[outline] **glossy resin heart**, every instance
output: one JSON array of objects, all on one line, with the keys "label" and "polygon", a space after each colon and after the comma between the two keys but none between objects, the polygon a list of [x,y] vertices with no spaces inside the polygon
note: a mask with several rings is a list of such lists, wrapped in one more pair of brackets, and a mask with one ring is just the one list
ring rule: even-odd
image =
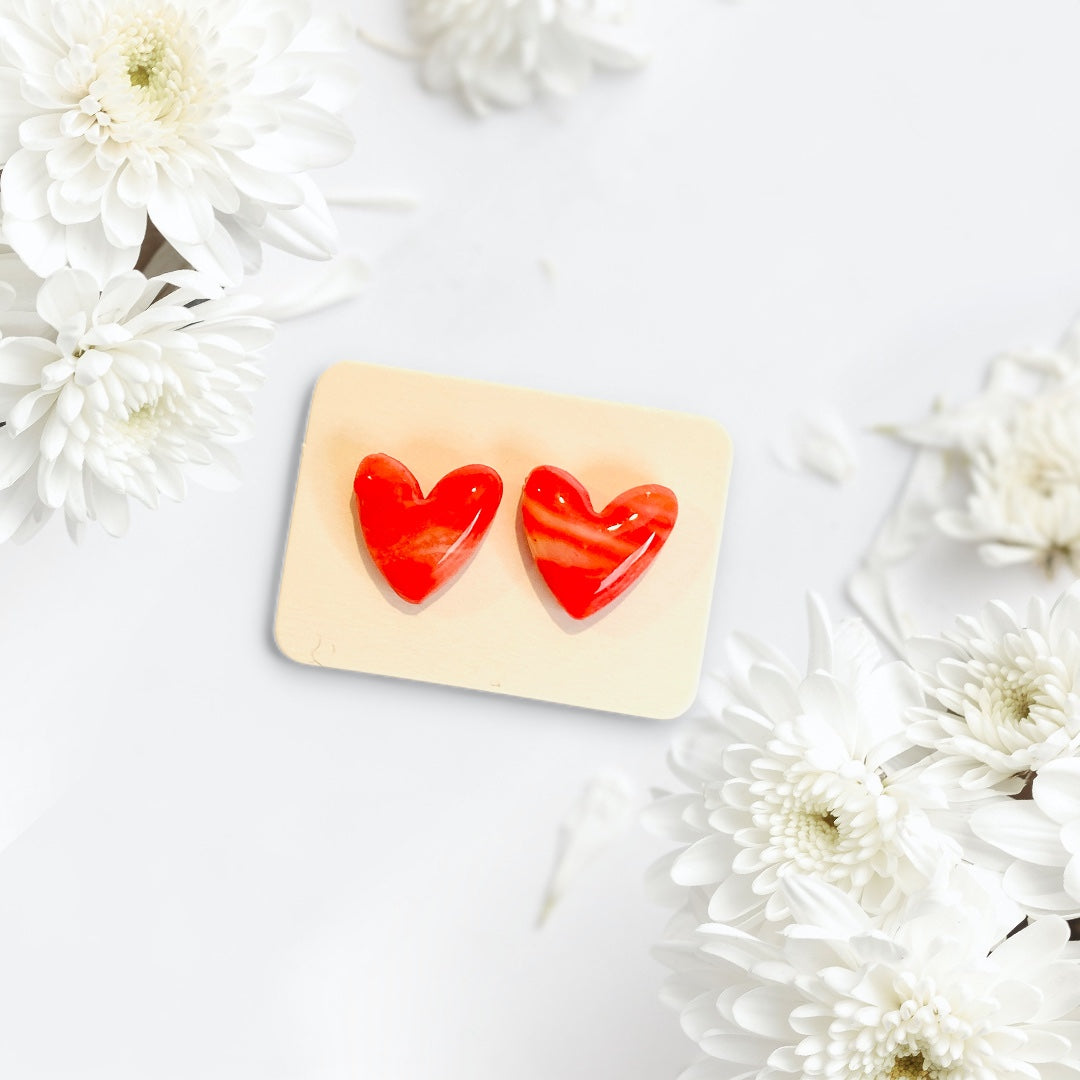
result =
[{"label": "glossy resin heart", "polygon": [[523,488],[521,513],[527,541],[538,570],[557,602],[576,620],[595,614],[619,597],[646,572],[675,525],[678,509],[676,496],[669,488],[647,484],[624,492],[597,514],[586,490],[570,473],[551,466],[539,466],[530,473]]},{"label": "glossy resin heart", "polygon": [[461,572],[478,549],[500,503],[503,483],[495,470],[483,465],[466,465],[445,475],[425,498],[415,477],[404,464],[381,452],[363,458],[355,477],[354,488],[361,530],[371,558],[392,589],[406,602],[418,604]]}]

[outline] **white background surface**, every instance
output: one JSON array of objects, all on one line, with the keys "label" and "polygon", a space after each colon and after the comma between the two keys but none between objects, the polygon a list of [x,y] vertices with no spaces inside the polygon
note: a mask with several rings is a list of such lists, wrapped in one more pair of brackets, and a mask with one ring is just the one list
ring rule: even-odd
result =
[{"label": "white background surface", "polygon": [[[563,815],[597,769],[621,768],[643,787],[662,782],[671,726],[291,665],[276,653],[269,631],[306,403],[318,373],[340,359],[366,360],[709,414],[726,423],[736,443],[736,465],[713,618],[713,645],[741,627],[803,655],[803,592],[815,587],[843,614],[842,585],[890,502],[908,462],[903,450],[866,435],[858,479],[843,490],[779,470],[769,448],[799,406],[827,401],[856,425],[921,416],[939,391],[958,399],[976,390],[986,358],[1006,346],[1051,345],[1080,306],[1080,7],[1065,0],[640,0],[655,60],[640,76],[598,78],[577,101],[475,121],[453,102],[424,94],[408,64],[358,48],[365,86],[352,116],[359,142],[353,164],[326,177],[328,185],[413,192],[421,203],[412,215],[340,210],[345,249],[371,258],[372,284],[359,302],[285,325],[268,357],[255,441],[241,448],[247,483],[233,496],[198,490],[183,504],[136,515],[122,542],[95,534],[75,548],[58,522],[27,546],[0,551],[0,844],[0,1074],[19,1079],[369,1080],[653,1080],[675,1076],[692,1051],[656,999],[662,972],[647,954],[666,917],[643,899],[641,874],[665,845],[633,829],[580,879],[541,932],[532,927]],[[967,567],[957,549],[939,544],[909,583],[933,629],[949,612],[1064,585]],[[355,1],[354,14],[371,30],[402,38],[398,0]],[[296,263],[272,260],[269,284],[299,272]]]}]

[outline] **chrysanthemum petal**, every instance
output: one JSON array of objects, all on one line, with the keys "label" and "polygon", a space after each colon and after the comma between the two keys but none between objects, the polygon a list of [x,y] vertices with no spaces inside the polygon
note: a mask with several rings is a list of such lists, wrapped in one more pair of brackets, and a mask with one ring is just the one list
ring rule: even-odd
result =
[{"label": "chrysanthemum petal", "polygon": [[127,204],[120,196],[118,183],[114,180],[107,186],[102,203],[102,226],[109,243],[120,248],[128,248],[142,244],[146,232],[147,214],[143,206]]},{"label": "chrysanthemum petal", "polygon": [[38,449],[32,428],[18,438],[5,437],[6,432],[0,431],[0,489],[6,489],[19,480],[29,471],[38,458]]},{"label": "chrysanthemum petal", "polygon": [[148,215],[160,232],[174,244],[199,245],[207,243],[216,226],[213,209],[209,202],[192,198],[186,189],[177,184],[160,180],[147,205]]},{"label": "chrysanthemum petal", "polygon": [[794,922],[808,924],[819,928],[827,935],[839,936],[849,934],[861,928],[867,929],[872,925],[865,911],[849,896],[837,889],[807,875],[792,874],[783,879],[782,889]]},{"label": "chrysanthemum petal", "polygon": [[91,496],[97,519],[109,534],[115,537],[123,536],[129,527],[130,515],[127,500],[124,495],[92,475],[90,479]]},{"label": "chrysanthemum petal", "polygon": [[47,193],[51,182],[45,166],[45,155],[31,150],[20,149],[11,156],[4,166],[0,180],[0,202],[5,214],[12,214],[19,218],[34,219],[41,217],[49,212]]},{"label": "chrysanthemum petal", "polygon": [[200,243],[187,243],[174,238],[171,242],[176,251],[198,270],[206,274],[214,280],[225,284],[237,284],[243,277],[244,267],[240,254],[234,241],[227,230],[220,221],[216,221],[206,242]]},{"label": "chrysanthemum petal", "polygon": [[1080,819],[1080,759],[1072,758],[1052,762],[1040,769],[1034,784],[1035,797],[1038,807],[1055,822],[1061,824]]},{"label": "chrysanthemum petal", "polygon": [[340,163],[348,158],[354,146],[354,139],[349,129],[342,121],[318,106],[302,101],[294,101],[278,106],[278,127],[239,155],[251,166],[261,170],[291,173],[299,173]]},{"label": "chrysanthemum petal", "polygon": [[34,274],[44,277],[65,265],[67,260],[66,229],[47,215],[32,220],[5,216],[2,223],[3,234],[8,243],[18,250],[22,259]]},{"label": "chrysanthemum petal", "polygon": [[85,314],[97,301],[100,292],[91,274],[78,270],[64,269],[52,276],[42,284],[37,294],[36,309],[41,318],[58,331],[68,328],[73,319],[85,319]]},{"label": "chrysanthemum petal", "polygon": [[1080,902],[1064,890],[1062,869],[1017,861],[1010,866],[1004,875],[1004,885],[1009,895],[1026,909],[1037,912],[1058,912],[1074,916],[1080,909]]},{"label": "chrysanthemum petal", "polygon": [[6,163],[21,147],[18,135],[19,122],[27,115],[27,107],[21,96],[21,82],[18,72],[11,68],[0,66],[0,166]]},{"label": "chrysanthemum petal", "polygon": [[761,905],[761,899],[753,890],[753,879],[742,873],[731,872],[721,880],[710,896],[708,910],[710,919],[716,922],[736,922]]},{"label": "chrysanthemum petal", "polygon": [[0,383],[16,387],[37,387],[41,381],[43,367],[57,359],[60,354],[55,345],[38,338],[22,337],[7,337],[0,340]]},{"label": "chrysanthemum petal", "polygon": [[64,227],[67,258],[72,267],[87,271],[97,283],[102,284],[134,267],[139,254],[139,247],[135,245],[125,248],[117,247],[109,243],[100,219]]},{"label": "chrysanthemum petal", "polygon": [[311,182],[302,177],[299,182],[304,190],[305,198],[303,203],[297,207],[271,211],[267,217],[260,233],[284,251],[306,258],[315,259],[329,259],[337,250],[337,230],[323,196]]},{"label": "chrysanthemum petal", "polygon": [[1068,857],[1061,843],[1059,827],[1033,803],[1002,799],[977,810],[972,817],[971,824],[975,834],[1016,858],[1022,858],[1044,866],[1065,867]]}]

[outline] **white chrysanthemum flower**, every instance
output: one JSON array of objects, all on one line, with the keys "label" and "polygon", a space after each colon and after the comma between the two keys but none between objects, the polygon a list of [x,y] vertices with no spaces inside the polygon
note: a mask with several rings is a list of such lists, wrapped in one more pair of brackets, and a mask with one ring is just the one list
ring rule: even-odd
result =
[{"label": "white chrysanthemum flower", "polygon": [[96,519],[114,536],[127,529],[129,495],[155,507],[161,494],[181,500],[188,476],[211,482],[236,470],[228,445],[250,434],[252,390],[262,381],[253,356],[273,336],[270,322],[248,314],[252,301],[225,294],[190,271],[148,279],[135,270],[121,275],[100,290],[90,273],[65,267],[38,285],[31,302],[19,295],[0,314],[0,441],[0,541],[28,536],[55,510],[63,509],[71,529]]},{"label": "white chrysanthemum flower", "polygon": [[912,745],[899,736],[905,711],[924,701],[912,670],[902,663],[880,665],[876,645],[860,622],[847,622],[835,636],[819,603],[811,602],[809,674],[801,675],[784,659],[757,647],[745,674],[736,671],[730,703],[672,748],[672,768],[691,791],[661,798],[648,814],[653,829],[684,845],[656,867],[653,877],[672,880],[679,889],[664,889],[668,900],[687,899],[678,890],[705,891],[709,920],[756,927],[764,920],[780,921],[787,915],[779,885],[789,873],[812,874],[839,887],[876,915],[885,914],[910,893],[923,887],[940,865],[958,861],[959,850],[931,826],[925,809],[944,805],[942,797],[929,786],[910,782],[903,770],[890,771],[890,761]]},{"label": "white chrysanthemum flower", "polygon": [[948,789],[953,802],[970,801],[994,792],[1016,794],[1049,761],[1080,753],[1080,587],[1073,586],[1049,610],[1041,600],[1034,600],[1023,624],[1005,604],[996,602],[986,607],[982,621],[967,616],[958,620],[958,630],[939,639],[916,639],[910,643],[910,657],[922,674],[927,692],[937,706],[915,710],[907,732],[913,741],[931,751],[925,766],[928,779]]},{"label": "white chrysanthemum flower", "polygon": [[935,504],[920,508],[945,535],[975,544],[982,559],[992,567],[1032,561],[1051,571],[1061,562],[1080,573],[1080,322],[1069,329],[1056,352],[1008,354],[992,362],[983,392],[959,407],[941,408],[924,421],[889,429],[902,440],[946,456],[959,482],[936,492]]},{"label": "white chrysanthemum flower", "polygon": [[700,932],[702,954],[716,959],[719,985],[696,996],[683,1009],[683,1025],[708,1056],[684,1074],[684,1080],[779,1080],[783,1077],[873,1080],[1066,1080],[1080,1076],[1080,1040],[1076,1040],[1076,1007],[1080,1002],[1080,965],[1068,957],[1069,924],[1055,917],[1037,921],[1004,940],[1010,928],[992,894],[981,894],[975,882],[919,897],[890,928],[877,928],[846,894],[817,880],[792,877],[784,885],[795,922],[779,943],[766,942],[727,926],[703,926]]},{"label": "white chrysanthemum flower", "polygon": [[594,65],[620,69],[638,67],[645,59],[643,50],[626,36],[632,12],[632,0],[408,0],[411,30],[423,49],[422,73],[427,86],[438,91],[457,92],[479,113],[490,105],[517,106],[530,101],[538,90],[564,95],[578,91],[588,79]]},{"label": "white chrysanthemum flower", "polygon": [[1053,914],[1071,918],[1080,916],[1080,760],[1072,758],[1048,763],[1040,769],[1033,784],[1031,800],[998,799],[976,811],[971,818],[971,827],[979,838],[1008,855],[1012,861],[1005,873],[1003,882],[1006,892],[1031,915]]},{"label": "white chrysanthemum flower", "polygon": [[1070,380],[1054,390],[1031,399],[1009,416],[988,418],[980,443],[971,450],[969,465],[970,490],[963,508],[946,509],[937,514],[937,523],[945,534],[978,544],[981,557],[992,566],[1036,561],[1051,571],[1059,560],[1066,562],[1075,573],[1080,573],[1080,381]]},{"label": "white chrysanthemum flower", "polygon": [[982,392],[957,407],[939,406],[923,421],[880,429],[920,449],[908,479],[892,511],[848,582],[851,600],[900,653],[912,632],[910,613],[904,612],[892,573],[897,565],[911,558],[934,531],[975,545],[980,558],[991,567],[1033,561],[1051,572],[1062,562],[1080,573],[1080,321],[1070,327],[1056,351],[1000,355],[990,365]]},{"label": "white chrysanthemum flower", "polygon": [[90,271],[100,285],[135,265],[149,218],[182,258],[220,283],[234,283],[259,260],[262,241],[308,257],[327,257],[333,250],[336,233],[323,199],[306,172],[343,161],[353,142],[337,113],[348,98],[351,80],[340,39],[310,20],[307,0],[5,0],[0,10],[0,203],[6,240],[35,272],[44,277],[66,264]]}]

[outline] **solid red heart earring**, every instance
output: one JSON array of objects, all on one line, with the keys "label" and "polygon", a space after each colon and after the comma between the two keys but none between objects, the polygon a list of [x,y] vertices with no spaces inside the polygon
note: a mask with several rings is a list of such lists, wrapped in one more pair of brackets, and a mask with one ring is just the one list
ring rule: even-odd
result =
[{"label": "solid red heart earring", "polygon": [[531,471],[522,489],[521,515],[529,549],[540,574],[556,600],[575,619],[589,618],[614,601],[646,572],[674,526],[679,508],[675,494],[666,487],[650,484],[626,490],[597,514],[586,490],[572,474],[551,466],[539,466]]},{"label": "solid red heart earring", "polygon": [[500,503],[503,486],[497,471],[485,465],[466,465],[445,475],[425,498],[415,477],[405,465],[388,455],[379,453],[364,457],[354,478],[357,511],[364,540],[373,562],[396,594],[411,604],[418,604],[461,572],[478,550]]}]

